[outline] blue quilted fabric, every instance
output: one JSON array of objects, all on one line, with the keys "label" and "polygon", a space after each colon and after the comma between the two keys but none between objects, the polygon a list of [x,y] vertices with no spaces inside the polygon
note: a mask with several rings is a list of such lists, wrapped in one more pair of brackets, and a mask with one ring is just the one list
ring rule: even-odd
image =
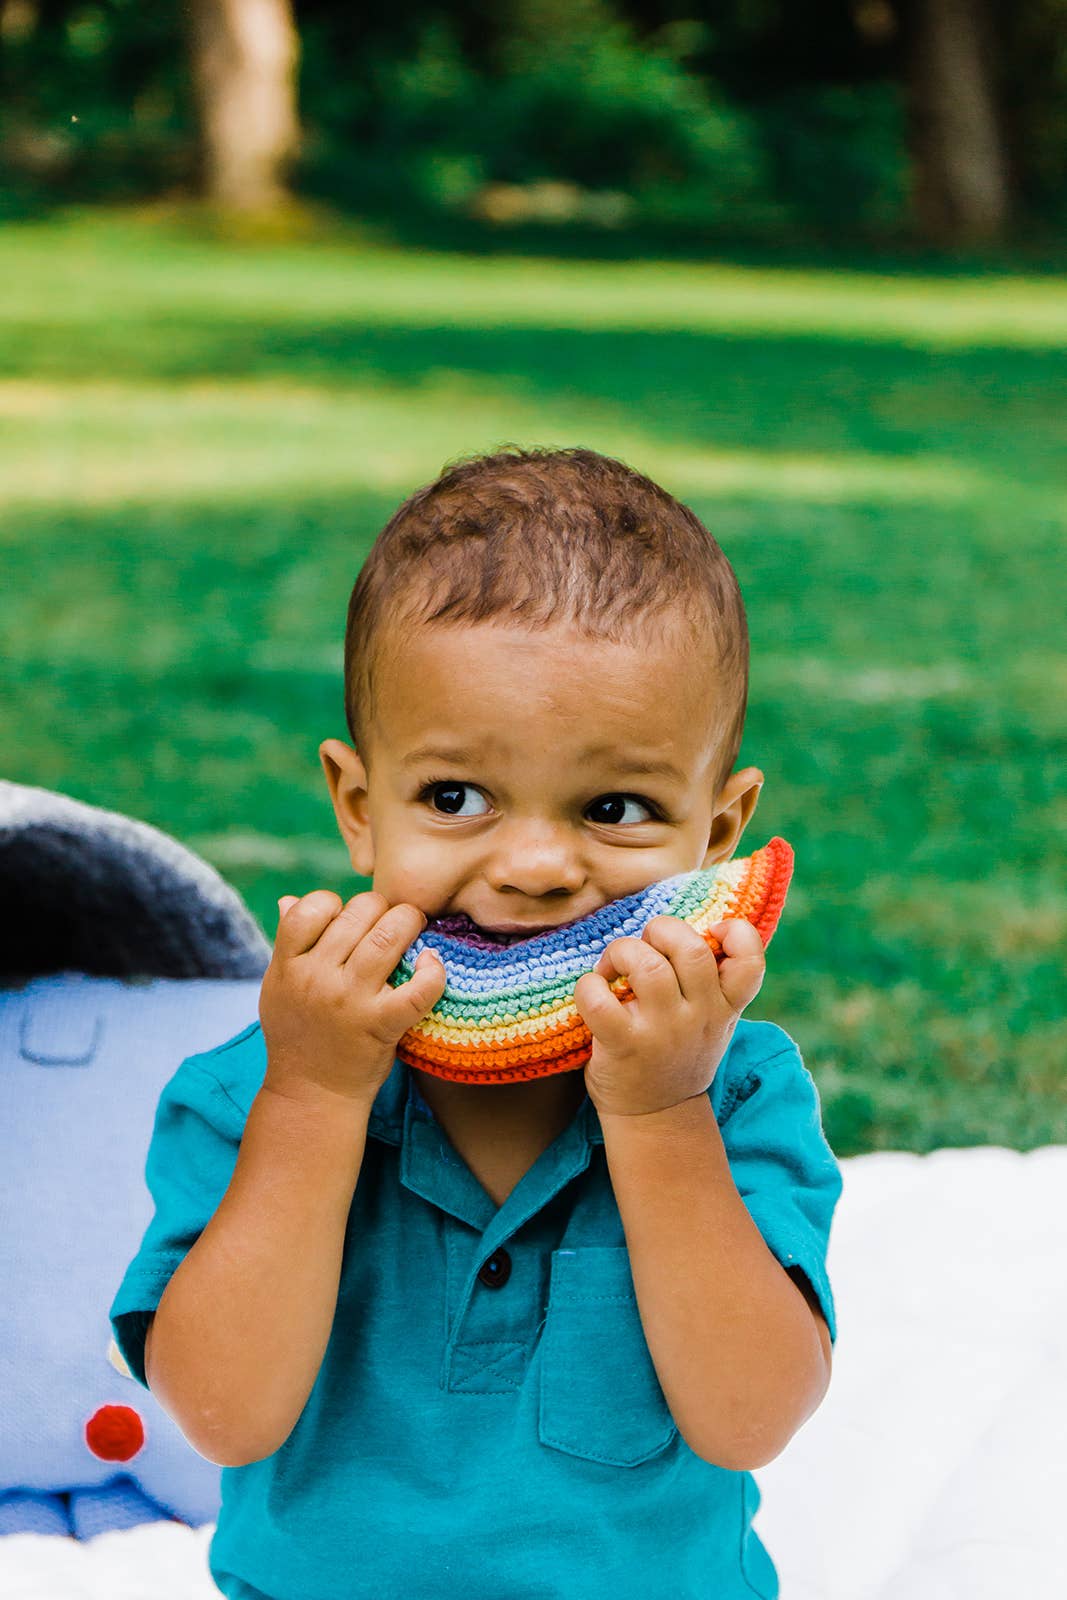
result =
[{"label": "blue quilted fabric", "polygon": [[108,1313],[116,1288],[153,1214],[143,1172],[156,1106],[164,1085],[187,1055],[213,1048],[253,1022],[270,947],[241,900],[207,863],[155,828],[43,790],[0,781],[0,879],[6,907],[0,961],[0,1533],[66,1533],[78,1539],[167,1517],[195,1526],[218,1520],[221,1468],[198,1455],[152,1396],[130,1376],[113,1340]]}]

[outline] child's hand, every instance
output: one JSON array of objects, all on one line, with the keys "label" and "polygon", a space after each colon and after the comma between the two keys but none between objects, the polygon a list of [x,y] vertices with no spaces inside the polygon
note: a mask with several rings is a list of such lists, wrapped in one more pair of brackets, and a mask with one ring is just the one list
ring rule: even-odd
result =
[{"label": "child's hand", "polygon": [[272,960],[262,982],[258,1009],[268,1055],[264,1086],[300,1099],[327,1093],[370,1104],[391,1070],[399,1037],[427,1014],[445,990],[446,969],[433,952],[421,951],[412,978],[395,988],[387,981],[406,950],[426,926],[425,913],[409,903],[390,904],[379,891],[360,893],[345,904],[333,891],[316,890],[301,898],[290,896],[279,899],[279,923]]},{"label": "child's hand", "polygon": [[[647,924],[641,937],[621,937],[608,945],[593,971],[583,975],[575,986],[575,1003],[594,1040],[591,1058],[585,1068],[586,1089],[598,1113],[639,1115],[662,1110],[707,1091],[744,1008],[757,996],[765,973],[764,945],[758,931],[745,919],[729,918],[710,929],[724,950],[721,968],[708,944],[691,926],[675,916],[657,915]],[[635,998],[621,1002],[608,984],[622,974],[626,976]]]}]

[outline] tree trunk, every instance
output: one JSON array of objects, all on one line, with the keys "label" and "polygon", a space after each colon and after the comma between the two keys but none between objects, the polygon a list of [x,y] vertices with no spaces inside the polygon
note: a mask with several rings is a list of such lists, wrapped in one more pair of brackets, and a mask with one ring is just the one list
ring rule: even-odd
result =
[{"label": "tree trunk", "polygon": [[909,112],[912,152],[912,201],[915,218],[924,235],[941,243],[959,244],[994,239],[1003,232],[1009,209],[1007,163],[997,109],[990,26],[985,0],[917,0],[912,12],[909,57]]},{"label": "tree trunk", "polygon": [[298,134],[295,79],[298,56],[298,40],[290,0],[187,0],[192,71],[199,121],[203,188],[205,196],[224,210],[267,211],[283,199],[288,165],[296,149]]}]

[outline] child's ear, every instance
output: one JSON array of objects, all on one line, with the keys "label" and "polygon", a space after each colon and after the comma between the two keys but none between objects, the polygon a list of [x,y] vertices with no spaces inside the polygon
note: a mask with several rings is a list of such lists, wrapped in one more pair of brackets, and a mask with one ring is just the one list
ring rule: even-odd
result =
[{"label": "child's ear", "polygon": [[706,870],[718,862],[724,862],[733,858],[743,832],[755,809],[765,779],[762,771],[754,767],[747,767],[736,772],[728,779],[715,802],[707,850],[701,867]]},{"label": "child's ear", "polygon": [[368,780],[364,763],[356,750],[337,739],[327,739],[319,746],[319,753],[339,828],[348,850],[354,871],[361,876],[369,878],[373,875],[374,853],[368,802]]}]

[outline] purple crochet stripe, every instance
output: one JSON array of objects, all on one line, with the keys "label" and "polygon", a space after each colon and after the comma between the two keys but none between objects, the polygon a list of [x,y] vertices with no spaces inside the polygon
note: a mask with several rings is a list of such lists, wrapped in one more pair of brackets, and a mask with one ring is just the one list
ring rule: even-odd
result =
[{"label": "purple crochet stripe", "polygon": [[[464,913],[455,913],[430,920],[426,930],[443,934],[483,950],[491,950],[527,941],[531,936],[525,933],[508,934],[502,933],[491,933],[482,929]],[[573,921],[559,926],[555,931],[574,926]]]}]

